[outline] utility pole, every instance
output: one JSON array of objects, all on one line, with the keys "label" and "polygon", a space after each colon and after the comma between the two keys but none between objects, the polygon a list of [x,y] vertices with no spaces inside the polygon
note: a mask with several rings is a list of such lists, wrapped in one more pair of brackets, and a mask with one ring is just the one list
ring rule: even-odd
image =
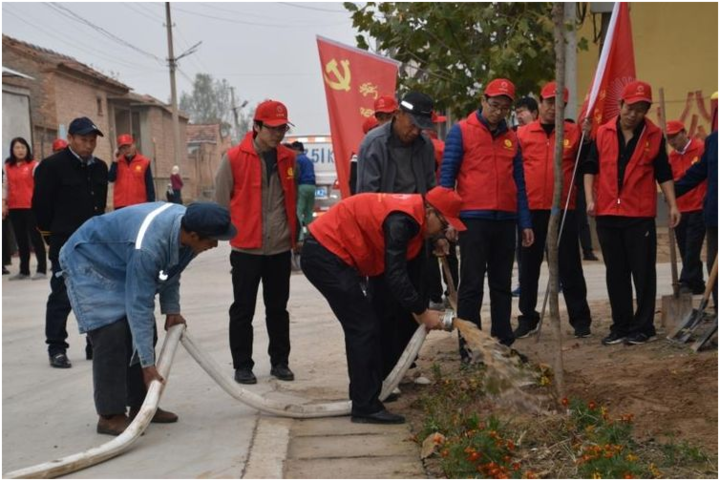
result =
[{"label": "utility pole", "polygon": [[168,59],[170,75],[171,93],[171,101],[173,125],[174,153],[174,161],[173,165],[180,165],[180,132],[176,85],[175,71],[176,69],[176,59],[174,56],[172,26],[170,6],[170,2],[166,2],[166,21],[168,44]]},{"label": "utility pole", "polygon": [[235,132],[237,136],[238,134],[239,136],[239,128],[238,109],[236,105],[235,94],[235,89],[234,87],[230,87],[231,93],[231,102],[234,119]]}]

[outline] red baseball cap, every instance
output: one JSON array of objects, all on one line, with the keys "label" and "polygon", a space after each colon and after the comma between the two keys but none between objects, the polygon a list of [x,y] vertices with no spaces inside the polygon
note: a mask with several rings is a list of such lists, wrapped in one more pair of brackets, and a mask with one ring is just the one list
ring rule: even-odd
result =
[{"label": "red baseball cap", "polygon": [[467,230],[466,226],[459,218],[460,211],[462,204],[462,199],[453,189],[438,186],[430,190],[426,195],[426,201],[434,208],[441,213],[447,222],[457,231],[463,231]]},{"label": "red baseball cap", "polygon": [[433,123],[443,123],[447,121],[447,117],[442,115],[438,115],[435,111],[432,112],[432,116],[431,118]]},{"label": "red baseball cap", "polygon": [[[545,85],[542,89],[540,94],[542,99],[546,99],[555,98],[557,89],[557,85],[555,81],[551,81]],[[563,89],[563,99],[564,103],[568,103],[569,93],[568,89],[565,86]]]},{"label": "red baseball cap", "polygon": [[394,113],[399,108],[398,103],[394,96],[390,95],[384,95],[375,100],[374,105],[374,109],[375,113]]},{"label": "red baseball cap", "polygon": [[254,121],[258,121],[270,127],[275,127],[288,124],[292,126],[295,125],[288,121],[288,112],[286,107],[282,102],[271,100],[266,100],[258,105],[254,114]]},{"label": "red baseball cap", "polygon": [[52,151],[55,152],[63,149],[67,147],[68,145],[67,141],[63,139],[57,138],[59,139],[54,140],[52,144]]},{"label": "red baseball cap", "polygon": [[367,134],[368,132],[379,125],[379,123],[377,119],[373,116],[371,116],[366,119],[363,123],[362,127],[363,131],[363,133]]},{"label": "red baseball cap", "polygon": [[684,124],[680,121],[677,120],[667,121],[666,128],[666,135],[670,136],[675,135],[684,130],[685,130]]},{"label": "red baseball cap", "polygon": [[515,86],[510,80],[499,78],[500,79],[495,79],[488,83],[487,87],[485,88],[484,95],[489,97],[504,96],[510,97],[509,98],[514,101],[515,93]]},{"label": "red baseball cap", "polygon": [[129,134],[123,134],[117,137],[117,144],[118,148],[123,146],[126,145],[130,145],[134,143],[134,141],[133,137]]},{"label": "red baseball cap", "polygon": [[632,104],[642,102],[652,103],[652,92],[650,84],[642,81],[635,81],[626,85],[622,93],[621,99],[628,104]]}]

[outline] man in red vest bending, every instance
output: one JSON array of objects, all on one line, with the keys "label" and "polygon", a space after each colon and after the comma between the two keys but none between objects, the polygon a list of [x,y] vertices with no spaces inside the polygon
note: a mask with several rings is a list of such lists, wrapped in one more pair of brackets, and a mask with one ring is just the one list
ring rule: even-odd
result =
[{"label": "man in red vest bending", "polygon": [[309,226],[310,234],[304,243],[302,255],[302,268],[307,278],[326,298],[344,330],[349,375],[352,423],[401,424],[405,417],[388,412],[379,399],[383,381],[382,322],[362,287],[362,278],[383,275],[390,294],[420,323],[431,329],[440,328],[441,312],[427,309],[427,304],[411,282],[407,267],[408,261],[424,255],[424,246],[426,239],[442,237],[451,225],[458,232],[466,228],[458,218],[461,200],[454,190],[436,187],[425,195],[411,194],[362,193],[345,199]]},{"label": "man in red vest bending", "polygon": [[[550,82],[541,90],[538,119],[518,128],[517,135],[522,152],[524,173],[528,200],[536,240],[531,247],[520,248],[520,290],[518,326],[514,333],[516,339],[527,337],[537,331],[540,314],[536,311],[538,294],[538,281],[546,247],[545,243],[553,203],[554,183],[555,117],[556,82]],[[559,274],[570,322],[577,338],[590,337],[591,314],[587,301],[587,292],[578,245],[577,223],[575,217],[575,202],[576,192],[573,175],[577,156],[580,145],[581,130],[576,124],[565,121],[564,126],[563,157],[562,162],[563,187],[560,207],[564,209],[569,197],[568,211],[561,235],[558,253],[559,257]],[[568,89],[563,89],[564,102],[568,100]]]},{"label": "man in red vest bending", "polygon": [[[673,228],[679,223],[680,217],[675,198],[672,171],[668,160],[663,132],[646,117],[652,103],[651,85],[641,81],[633,81],[625,87],[621,96],[619,116],[600,126],[584,166],[584,178],[587,213],[596,217],[597,231],[606,267],[606,280],[613,321],[609,335],[601,341],[605,345],[624,343],[631,345],[643,344],[655,336],[654,318],[656,289],[656,257],[657,243],[655,222],[657,197],[656,182],[660,185],[669,207],[669,223]],[[637,310],[633,309],[633,283],[637,297]]]},{"label": "man in red vest bending", "polygon": [[290,125],[287,109],[280,101],[266,100],[258,105],[254,115],[253,128],[238,145],[229,150],[222,160],[215,178],[216,203],[229,208],[233,224],[238,226],[238,234],[231,242],[232,281],[234,301],[230,308],[229,338],[236,383],[255,384],[257,380],[253,372],[253,320],[259,284],[262,279],[272,376],[284,381],[294,381],[294,374],[289,368],[290,343],[287,304],[289,297],[291,266],[291,251],[296,247],[298,228],[296,209],[295,151],[280,145]]},{"label": "man in red vest bending", "polygon": [[[695,294],[702,294],[705,290],[701,252],[706,230],[703,211],[703,204],[707,191],[707,181],[704,181],[676,201],[682,216],[681,221],[675,229],[676,238],[682,259],[682,270],[679,281],[681,290]],[[687,170],[701,159],[704,152],[704,142],[696,138],[689,139],[683,122],[677,121],[668,121],[666,129],[667,141],[673,149],[669,155],[674,180],[680,180]]]},{"label": "man in red vest bending", "polygon": [[117,137],[118,155],[111,165],[108,175],[109,182],[114,183],[113,194],[113,206],[115,210],[128,206],[142,203],[155,201],[155,189],[150,165],[151,161],[138,152],[133,137],[128,134],[123,134]]}]

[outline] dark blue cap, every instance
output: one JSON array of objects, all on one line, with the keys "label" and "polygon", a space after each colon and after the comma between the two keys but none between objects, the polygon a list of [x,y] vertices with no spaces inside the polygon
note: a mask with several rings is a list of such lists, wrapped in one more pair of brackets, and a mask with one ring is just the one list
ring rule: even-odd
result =
[{"label": "dark blue cap", "polygon": [[91,133],[95,133],[100,136],[104,136],[103,134],[95,124],[92,120],[86,117],[81,117],[75,119],[70,123],[68,131],[70,135],[86,135]]},{"label": "dark blue cap", "polygon": [[182,219],[182,228],[189,232],[194,232],[202,237],[211,238],[218,240],[229,240],[233,238],[237,235],[237,231],[231,222],[229,210],[215,203],[192,203],[187,208],[185,214]]}]

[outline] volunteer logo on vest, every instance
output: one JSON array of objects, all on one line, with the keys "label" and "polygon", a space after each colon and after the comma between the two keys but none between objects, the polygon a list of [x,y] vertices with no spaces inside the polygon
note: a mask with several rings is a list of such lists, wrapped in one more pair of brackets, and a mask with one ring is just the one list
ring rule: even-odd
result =
[{"label": "volunteer logo on vest", "polygon": [[504,147],[507,149],[512,149],[513,147],[512,141],[509,139],[505,139],[504,143]]},{"label": "volunteer logo on vest", "polygon": [[696,156],[694,157],[693,158],[691,162],[691,165],[697,163],[699,160],[698,156]]},{"label": "volunteer logo on vest", "polygon": [[294,177],[294,171],[292,167],[289,167],[287,170],[287,178],[289,179],[293,179]]},{"label": "volunteer logo on vest", "polygon": [[564,148],[570,148],[570,140],[568,139],[564,139],[563,144]]}]

